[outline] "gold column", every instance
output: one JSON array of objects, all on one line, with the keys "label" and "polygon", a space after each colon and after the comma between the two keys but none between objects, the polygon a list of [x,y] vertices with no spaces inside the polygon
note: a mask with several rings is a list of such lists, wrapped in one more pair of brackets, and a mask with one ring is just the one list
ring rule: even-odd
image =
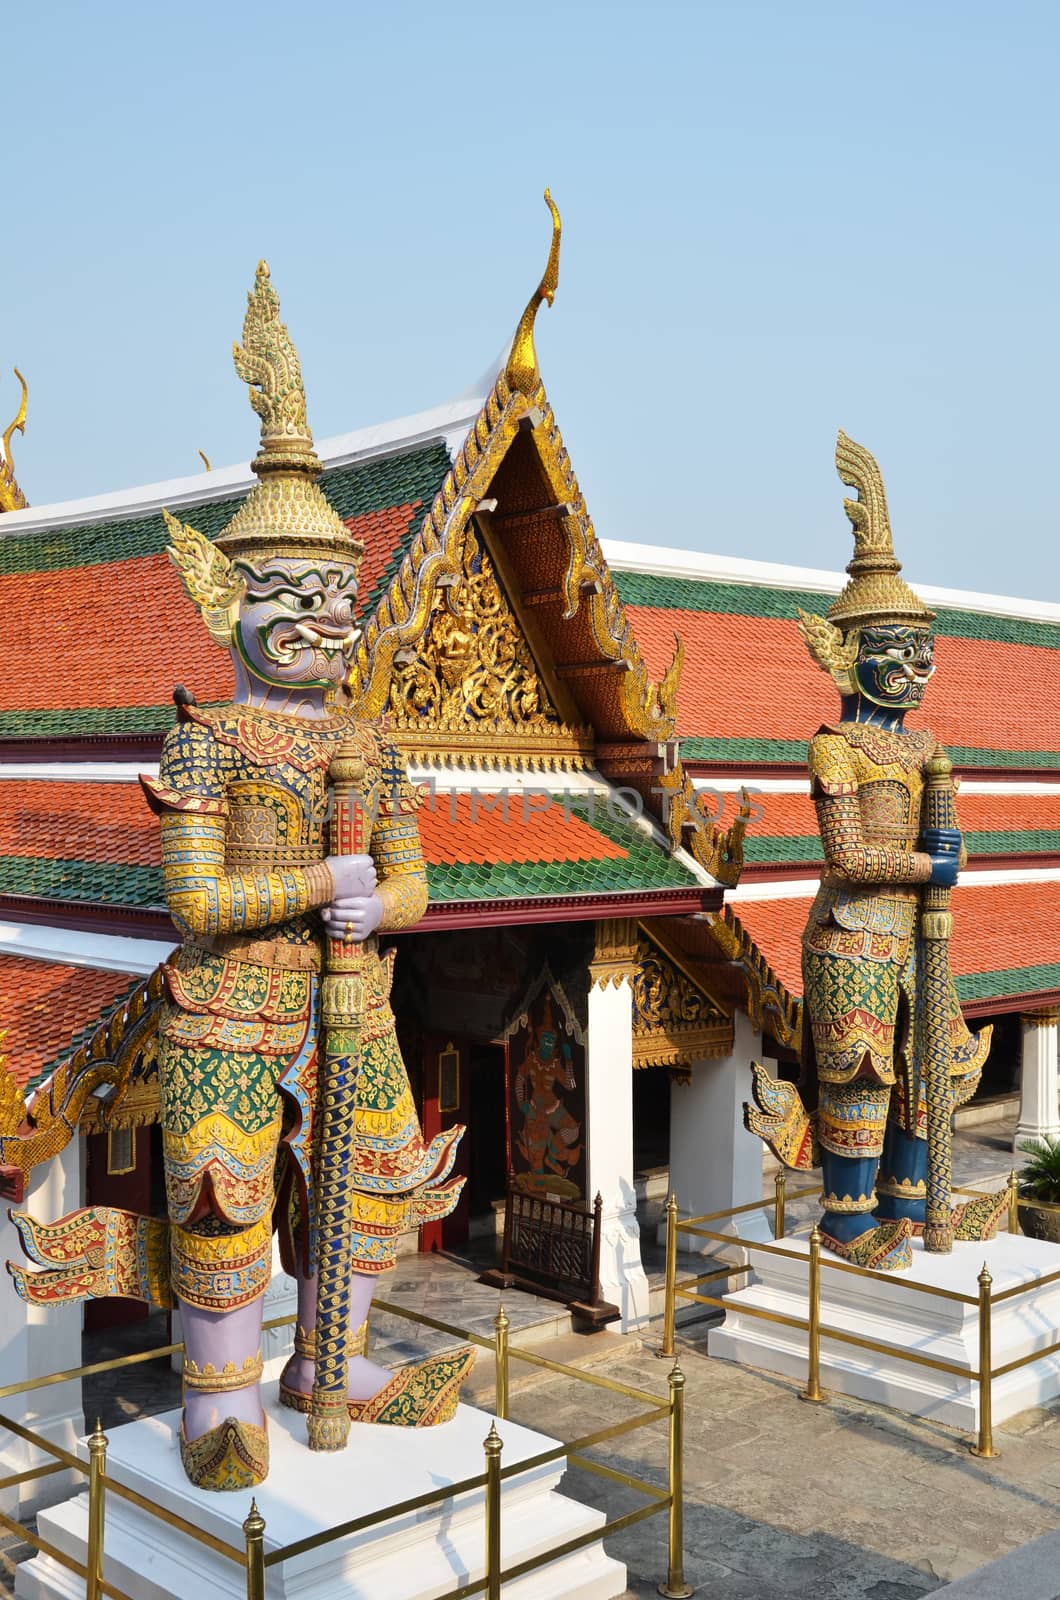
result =
[{"label": "gold column", "polygon": [[675,1330],[678,1208],[675,1194],[671,1193],[666,1206],[666,1230],[665,1282],[664,1318],[662,1346],[657,1353],[660,1357],[673,1358],[675,1354]]},{"label": "gold column", "polygon": [[685,1581],[683,1566],[683,1449],[685,1376],[676,1358],[669,1377],[670,1396],[669,1475],[670,1505],[668,1539],[668,1570],[666,1580],[657,1586],[658,1592],[666,1600],[687,1600],[695,1592]]},{"label": "gold column", "polygon": [[775,1241],[783,1238],[785,1234],[786,1218],[785,1212],[786,1204],[786,1173],[782,1167],[775,1176],[775,1206],[774,1235]]},{"label": "gold column", "polygon": [[820,1384],[820,1294],[821,1272],[821,1234],[819,1226],[815,1223],[811,1232],[809,1242],[808,1329],[808,1366],[806,1389],[800,1393],[800,1398],[814,1403],[824,1400]]},{"label": "gold column", "polygon": [[992,1422],[992,1374],[991,1299],[992,1277],[985,1261],[978,1278],[979,1290],[978,1324],[979,1340],[979,1430],[976,1444],[971,1447],[971,1453],[982,1458],[995,1458],[998,1454],[993,1447]]},{"label": "gold column", "polygon": [[264,1532],[265,1523],[258,1510],[256,1500],[252,1499],[250,1511],[242,1525],[245,1539],[246,1579],[246,1600],[265,1600]]},{"label": "gold column", "polygon": [[485,1533],[486,1587],[485,1592],[486,1600],[500,1600],[501,1548],[501,1499],[500,1458],[503,1445],[494,1422],[484,1443],[486,1480],[485,1497],[486,1528]]},{"label": "gold column", "polygon": [[89,1459],[89,1488],[88,1533],[86,1564],[86,1600],[100,1600],[104,1568],[105,1490],[104,1481],[108,1440],[102,1429],[101,1422],[97,1417],[95,1428],[88,1441]]},{"label": "gold column", "polygon": [[509,1402],[509,1339],[510,1321],[502,1303],[494,1320],[495,1336],[495,1411],[498,1418],[504,1419],[508,1418]]}]

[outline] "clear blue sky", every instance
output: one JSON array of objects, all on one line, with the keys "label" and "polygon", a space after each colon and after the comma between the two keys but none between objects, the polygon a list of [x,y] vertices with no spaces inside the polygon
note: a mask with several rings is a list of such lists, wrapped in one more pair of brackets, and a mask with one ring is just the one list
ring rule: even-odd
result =
[{"label": "clear blue sky", "polygon": [[876,3],[559,4],[291,3],[48,3],[6,7],[0,36],[5,189],[0,284],[0,429],[15,406],[14,361],[31,381],[30,432],[16,446],[19,479],[36,504],[194,472],[199,446],[220,466],[251,455],[257,427],[229,358],[257,258],[267,256],[304,364],[312,423],[319,438],[438,403],[466,390],[501,348],[542,268],[549,235],[541,189],[550,182],[565,219],[560,294],[539,320],[538,347],[550,395],[601,535],[821,566],[844,564],[850,545],[831,453],[839,424],[876,453],[884,470],[899,553],[912,579],[1060,600],[1056,535],[1060,521],[1060,220],[1057,74],[1060,7],[1045,0],[880,0]]}]

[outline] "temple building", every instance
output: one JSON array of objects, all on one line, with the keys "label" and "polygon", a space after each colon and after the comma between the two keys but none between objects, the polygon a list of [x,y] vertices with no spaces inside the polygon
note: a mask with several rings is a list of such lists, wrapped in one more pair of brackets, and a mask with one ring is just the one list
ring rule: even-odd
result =
[{"label": "temple building", "polygon": [[[741,1124],[753,1057],[796,1073],[801,1025],[799,939],[822,859],[804,765],[808,737],[837,714],[832,685],[811,663],[797,631],[797,607],[818,611],[842,587],[840,575],[609,541],[595,532],[537,366],[533,317],[558,275],[558,224],[548,269],[489,388],[475,398],[320,443],[324,493],[365,547],[353,691],[364,716],[385,717],[424,793],[418,817],[429,871],[430,907],[419,927],[398,937],[394,1009],[426,1136],[466,1122],[459,1162],[469,1181],[456,1214],[423,1228],[418,1247],[456,1249],[501,1231],[506,1209],[568,1205],[598,1229],[598,1274],[569,1295],[629,1330],[650,1310],[636,1210],[647,1180],[691,1213],[744,1203],[762,1192],[762,1145]],[[254,481],[246,465],[58,506],[27,506],[14,476],[8,429],[0,472],[0,580],[14,668],[0,680],[0,1025],[5,1055],[0,1134],[14,1132],[25,1110],[61,1121],[63,1088],[80,1064],[138,1056],[133,1084],[115,1108],[102,1099],[56,1160],[28,1178],[31,1208],[51,1217],[85,1202],[162,1210],[151,1040],[139,1022],[175,936],[162,900],[159,831],[136,780],[154,768],[178,693],[206,706],[231,697],[229,659],[210,643],[167,557],[163,507],[213,534],[229,520]],[[966,1015],[996,1027],[981,1097],[1021,1093],[1021,1131],[1057,1131],[1056,1023],[1060,992],[1060,711],[1052,685],[1060,658],[1060,605],[921,589],[938,614],[937,684],[923,716],[955,759],[969,860],[955,897],[954,972]],[[12,1332],[0,1377],[77,1365],[78,1313],[66,1307],[31,1348],[28,1331]],[[10,1295],[6,1321],[43,1331],[45,1319]],[[115,1305],[100,1302],[89,1321],[115,1317]]]}]

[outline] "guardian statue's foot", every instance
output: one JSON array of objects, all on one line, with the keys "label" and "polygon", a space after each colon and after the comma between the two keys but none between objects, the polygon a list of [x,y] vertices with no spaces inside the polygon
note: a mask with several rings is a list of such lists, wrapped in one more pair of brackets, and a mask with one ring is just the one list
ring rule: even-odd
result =
[{"label": "guardian statue's foot", "polygon": [[[1003,1189],[996,1194],[982,1196],[954,1207],[951,1216],[954,1239],[960,1241],[982,1241],[995,1237],[1007,1212],[1009,1204],[1008,1189]],[[925,1223],[917,1221],[912,1224],[914,1237],[922,1237]]]},{"label": "guardian statue's foot", "polygon": [[180,1435],[180,1453],[183,1466],[189,1481],[197,1487],[213,1491],[221,1491],[253,1489],[264,1481],[269,1471],[269,1442],[264,1416],[260,1427],[231,1417],[201,1436],[190,1441],[186,1437],[182,1419]]},{"label": "guardian statue's foot", "polygon": [[[458,1406],[460,1387],[474,1365],[475,1353],[473,1347],[462,1347],[432,1357],[398,1371],[372,1396],[364,1400],[348,1399],[347,1408],[351,1421],[410,1427],[434,1426],[451,1420]],[[311,1396],[281,1379],[279,1395],[281,1404],[300,1413],[309,1413]]]},{"label": "guardian statue's foot", "polygon": [[840,1241],[822,1229],[821,1240],[826,1249],[853,1264],[877,1271],[905,1271],[912,1265],[912,1247],[913,1226],[906,1218],[899,1221],[883,1222],[847,1242]]}]

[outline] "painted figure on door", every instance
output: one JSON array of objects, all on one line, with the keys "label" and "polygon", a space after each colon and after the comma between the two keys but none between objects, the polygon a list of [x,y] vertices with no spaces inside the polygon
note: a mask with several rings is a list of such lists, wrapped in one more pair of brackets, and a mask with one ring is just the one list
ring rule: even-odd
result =
[{"label": "painted figure on door", "polygon": [[581,1121],[571,1111],[570,1099],[581,1091],[573,1057],[577,1043],[557,1021],[552,995],[546,986],[530,1010],[524,1028],[509,1039],[514,1183],[520,1188],[577,1199],[582,1193],[580,1178],[584,1144]]},{"label": "painted figure on door", "polygon": [[[450,1352],[393,1375],[368,1361],[358,1338],[379,1273],[392,1264],[399,1235],[454,1208],[463,1180],[449,1180],[460,1127],[424,1145],[388,1004],[393,954],[380,955],[376,936],[415,925],[427,906],[427,884],[416,819],[417,798],[398,752],[378,729],[354,720],[345,692],[361,549],[317,486],[320,469],[306,419],[299,363],[264,264],[260,265],[235,361],[263,425],[256,486],[215,543],[167,516],[173,560],[214,641],[230,651],[236,680],[233,703],[207,710],[186,703],[164,743],[158,778],[141,780],[161,826],[165,898],[184,943],[167,965],[158,1034],[158,1066],[168,1219],[91,1208],[49,1226],[18,1218],[25,1248],[41,1272],[12,1269],[21,1294],[38,1302],[118,1292],[179,1306],[186,1346],[180,1451],[189,1479],[205,1488],[236,1489],[258,1484],[268,1471],[268,1440],[260,1397],[262,1296],[269,1280],[274,1228],[286,1268],[298,1278],[299,1325],[293,1354],[281,1378],[281,1402],[310,1413],[315,1363],[323,1196],[343,1199],[342,1247],[352,1269],[345,1320],[351,1332],[346,1406],[351,1419],[420,1426],[452,1416],[471,1351]],[[334,1157],[322,1097],[321,970],[329,939],[351,949],[357,984],[357,1047],[346,1101],[333,1113],[343,1124],[345,1155]],[[352,851],[329,844],[330,774],[341,747],[358,828]],[[102,1251],[112,1270],[87,1276],[83,1265]]]},{"label": "painted figure on door", "polygon": [[[856,536],[849,581],[825,618],[800,613],[802,634],[816,663],[831,675],[840,693],[840,716],[813,736],[809,750],[810,780],[826,864],[803,936],[803,1095],[754,1066],[755,1106],[747,1107],[747,1124],[791,1168],[823,1167],[823,1243],[835,1253],[875,1269],[898,1270],[911,1264],[911,1239],[924,1229],[927,1167],[925,1072],[918,1007],[922,1005],[921,886],[954,884],[965,857],[957,830],[923,829],[924,769],[938,748],[931,732],[905,728],[906,713],[919,707],[934,669],[931,613],[901,578],[893,548],[882,479],[873,456],[840,432],[835,459],[842,482],[859,490],[859,500],[844,502]],[[990,1028],[969,1034],[951,980],[943,1002],[948,1016],[950,1109],[968,1099],[976,1088],[990,1044]],[[952,1219],[956,1238],[983,1238],[995,1232],[1005,1206],[990,1199],[957,1208]]]}]

